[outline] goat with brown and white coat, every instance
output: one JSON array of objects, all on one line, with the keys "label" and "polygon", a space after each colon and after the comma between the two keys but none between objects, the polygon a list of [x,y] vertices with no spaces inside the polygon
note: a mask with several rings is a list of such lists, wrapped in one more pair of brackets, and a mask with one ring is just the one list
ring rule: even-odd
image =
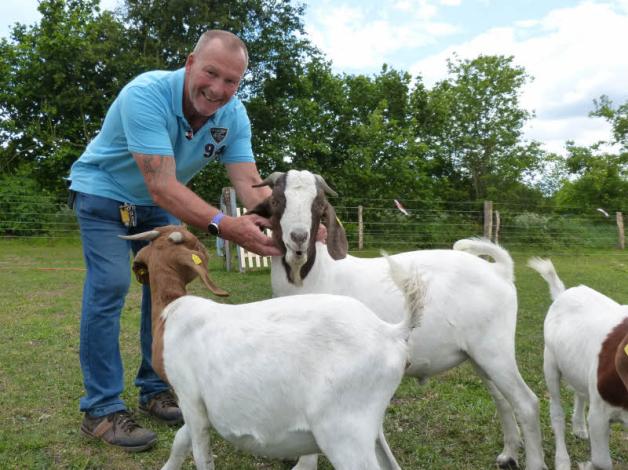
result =
[{"label": "goat with brown and white coat", "polygon": [[382,432],[385,411],[403,375],[407,358],[407,339],[421,319],[425,286],[419,276],[390,261],[391,284],[395,282],[406,296],[407,315],[397,324],[384,323],[362,303],[350,297],[334,295],[308,295],[280,298],[240,305],[228,305],[185,294],[185,285],[198,275],[216,295],[226,294],[209,279],[205,251],[195,237],[182,227],[168,226],[133,236],[133,240],[153,240],[138,252],[132,267],[141,281],[150,283],[153,301],[154,342],[163,346],[154,350],[153,363],[163,364],[164,378],[169,381],[177,395],[185,423],[176,435],[169,459],[163,469],[178,469],[191,449],[197,469],[214,469],[208,434],[210,424],[223,437],[244,451],[273,458],[293,458],[307,453],[323,452],[335,468],[341,470],[399,469]]},{"label": "goat with brown and white coat", "polygon": [[533,257],[527,264],[542,276],[548,284],[553,302],[549,308],[544,324],[544,374],[550,397],[550,415],[556,443],[555,470],[569,470],[571,466],[565,442],[565,418],[560,399],[560,382],[562,377],[574,390],[578,402],[573,412],[580,438],[587,435],[586,424],[577,419],[587,400],[589,404],[588,419],[588,433],[591,449],[591,461],[580,465],[581,469],[612,470],[612,464],[609,449],[610,420],[619,420],[628,426],[628,352],[625,348],[628,343],[628,306],[622,305],[595,290],[583,285],[566,290],[551,261]]},{"label": "goat with brown and white coat", "polygon": [[[501,468],[517,467],[517,452],[521,443],[517,418],[523,430],[527,468],[535,470],[545,469],[540,428],[538,399],[521,377],[515,358],[515,335],[517,312],[517,297],[513,279],[513,262],[508,253],[496,244],[480,240],[461,240],[450,250],[424,250],[397,254],[391,257],[402,266],[417,265],[429,287],[422,324],[412,332],[409,343],[409,365],[406,374],[423,380],[452,368],[468,359],[486,385],[496,404],[504,434],[504,449],[496,459]],[[404,302],[402,292],[385,282],[387,262],[382,258],[360,258],[347,255],[347,239],[342,226],[338,223],[334,209],[325,197],[325,193],[335,194],[320,176],[306,171],[292,170],[286,173],[273,173],[260,184],[272,187],[272,195],[251,212],[270,218],[274,240],[284,253],[282,257],[273,257],[271,274],[273,294],[277,297],[308,293],[324,293],[350,295],[363,302],[385,321],[397,321],[404,316]],[[296,470],[316,469],[316,456],[307,456],[299,461]],[[327,229],[327,244],[315,241],[321,222]],[[476,255],[490,255],[496,263],[489,262]]]}]

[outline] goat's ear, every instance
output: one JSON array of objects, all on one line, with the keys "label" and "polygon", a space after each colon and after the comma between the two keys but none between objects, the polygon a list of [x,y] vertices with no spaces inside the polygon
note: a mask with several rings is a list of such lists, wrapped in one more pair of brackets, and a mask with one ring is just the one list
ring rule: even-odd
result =
[{"label": "goat's ear", "polygon": [[201,279],[204,285],[213,293],[218,296],[228,296],[229,294],[214,283],[209,276],[206,261],[204,263],[201,252],[196,252],[192,250],[188,251],[181,254],[181,262],[194,270]]},{"label": "goat's ear", "polygon": [[333,206],[328,201],[322,218],[322,223],[327,227],[327,248],[331,257],[336,260],[342,259],[346,257],[348,250],[348,243],[345,231],[343,227],[338,220]]},{"label": "goat's ear", "polygon": [[150,250],[150,246],[146,246],[139,251],[135,257],[132,265],[132,269],[139,283],[149,285],[149,274],[147,265],[149,249]]},{"label": "goat's ear", "polygon": [[256,214],[266,218],[270,218],[272,214],[271,208],[270,197],[267,198],[245,214]]},{"label": "goat's ear", "polygon": [[132,269],[135,275],[137,280],[139,283],[149,285],[149,275],[147,267],[145,264],[139,263],[137,261],[133,261]]}]

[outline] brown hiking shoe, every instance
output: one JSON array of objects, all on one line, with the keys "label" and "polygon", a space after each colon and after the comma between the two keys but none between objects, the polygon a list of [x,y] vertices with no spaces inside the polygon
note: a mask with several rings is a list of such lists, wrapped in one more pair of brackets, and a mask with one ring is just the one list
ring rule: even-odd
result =
[{"label": "brown hiking shoe", "polygon": [[118,411],[102,417],[92,417],[86,412],[80,430],[85,435],[100,439],[110,445],[118,447],[123,450],[129,452],[138,452],[146,450],[153,446],[157,440],[156,434],[138,425],[127,411]]},{"label": "brown hiking shoe", "polygon": [[183,423],[183,416],[172,392],[168,391],[164,391],[152,397],[147,403],[138,405],[141,412],[152,416],[169,425],[177,425]]}]

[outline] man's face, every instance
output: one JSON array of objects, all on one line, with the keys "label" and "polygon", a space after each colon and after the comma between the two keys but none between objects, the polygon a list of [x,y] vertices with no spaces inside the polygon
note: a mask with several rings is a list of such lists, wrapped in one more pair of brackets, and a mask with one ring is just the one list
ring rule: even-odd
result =
[{"label": "man's face", "polygon": [[225,48],[220,39],[212,39],[199,52],[190,54],[186,62],[186,84],[184,92],[184,109],[188,118],[203,116],[208,117],[214,114],[218,109],[226,104],[237,91],[241,78],[245,71],[246,63],[244,52],[240,50],[235,51]]}]

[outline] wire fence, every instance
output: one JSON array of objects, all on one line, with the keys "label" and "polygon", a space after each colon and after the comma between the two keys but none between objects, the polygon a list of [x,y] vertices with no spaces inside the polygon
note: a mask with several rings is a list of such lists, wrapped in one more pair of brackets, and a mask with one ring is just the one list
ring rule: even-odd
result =
[{"label": "wire fence", "polygon": [[[359,207],[348,207],[338,206],[337,211],[346,228],[350,246],[377,247],[395,249],[449,248],[457,240],[471,236],[487,236],[511,249],[522,249],[532,246],[556,249],[599,248],[621,247],[620,232],[614,217],[602,217],[598,214],[540,212],[504,207],[492,212],[491,217],[499,216],[499,226],[493,221],[491,232],[487,233],[484,211],[480,209],[472,210],[451,208],[446,210],[407,210],[407,214],[402,214],[395,208],[384,208],[362,207],[362,224],[359,220]],[[363,236],[363,243],[358,242]]]},{"label": "wire fence", "polygon": [[[392,201],[375,200],[345,201],[341,198],[335,198],[332,202],[347,234],[350,249],[377,249],[402,250],[436,248],[449,248],[458,239],[486,235],[486,210],[481,202],[458,203],[444,202],[434,203],[427,207],[419,202],[411,202],[399,207]],[[599,249],[622,248],[624,241],[623,226],[620,227],[617,214],[594,209],[570,208],[559,212],[547,207],[528,208],[523,206],[494,203],[490,217],[493,225],[492,237],[508,249],[523,249],[531,247],[541,247],[556,250]],[[78,225],[74,214],[67,206],[66,201],[42,195],[38,197],[17,196],[3,199],[0,205],[0,239],[78,239]]]}]

